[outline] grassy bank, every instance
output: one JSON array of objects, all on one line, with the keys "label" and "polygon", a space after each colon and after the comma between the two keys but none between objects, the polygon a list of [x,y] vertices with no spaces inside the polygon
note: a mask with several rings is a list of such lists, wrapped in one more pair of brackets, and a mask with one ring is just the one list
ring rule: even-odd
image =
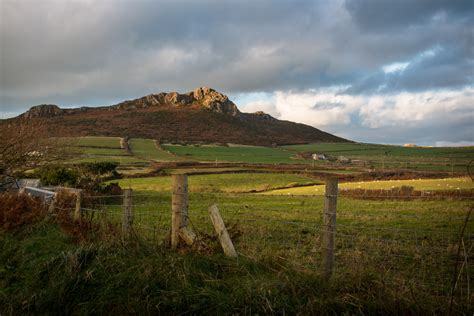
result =
[{"label": "grassy bank", "polygon": [[[0,276],[0,309],[3,314],[152,314],[210,313],[269,314],[384,314],[388,315],[409,314],[446,313],[447,306],[444,298],[433,295],[437,291],[428,286],[422,291],[414,284],[415,292],[410,294],[410,285],[401,283],[398,288],[394,288],[380,277],[376,270],[366,269],[351,273],[338,274],[330,284],[322,281],[318,273],[308,269],[297,268],[286,261],[275,257],[258,260],[242,256],[237,260],[229,260],[219,254],[200,254],[187,250],[176,253],[152,244],[137,240],[125,243],[115,239],[78,244],[54,225],[42,223],[20,234],[0,236],[0,262],[2,269]],[[468,312],[466,305],[455,305],[456,312]]]}]

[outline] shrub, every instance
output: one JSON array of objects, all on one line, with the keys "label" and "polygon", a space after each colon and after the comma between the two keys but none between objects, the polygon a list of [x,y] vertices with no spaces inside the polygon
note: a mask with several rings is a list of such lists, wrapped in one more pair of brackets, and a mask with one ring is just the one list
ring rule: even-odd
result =
[{"label": "shrub", "polygon": [[87,173],[89,173],[93,175],[98,176],[109,174],[115,175],[117,174],[116,169],[118,167],[118,163],[116,162],[109,162],[105,161],[107,162],[100,162],[84,163],[77,166],[79,170],[80,169]]},{"label": "shrub", "polygon": [[40,180],[43,185],[65,185],[74,186],[78,181],[79,175],[77,171],[62,165],[48,165],[41,167],[37,172],[38,177],[39,175]]},{"label": "shrub", "polygon": [[29,196],[25,194],[17,194],[5,193],[0,195],[0,227],[5,230],[11,231],[36,222],[40,221],[46,213],[47,207],[41,200]]}]

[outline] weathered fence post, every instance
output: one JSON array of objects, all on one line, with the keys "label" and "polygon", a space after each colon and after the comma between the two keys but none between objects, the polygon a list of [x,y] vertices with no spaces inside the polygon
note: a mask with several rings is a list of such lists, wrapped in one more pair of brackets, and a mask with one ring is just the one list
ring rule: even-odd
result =
[{"label": "weathered fence post", "polygon": [[229,257],[238,257],[234,247],[229,235],[222,218],[216,205],[212,205],[208,210],[211,220],[217,234],[225,255]]},{"label": "weathered fence post", "polygon": [[176,175],[172,175],[172,219],[171,242],[171,248],[176,249],[179,243],[180,229],[187,226],[188,208],[188,183],[186,174],[178,174]]},{"label": "weathered fence post", "polygon": [[56,195],[58,194],[55,194],[51,199],[51,201],[48,209],[48,213],[50,214],[54,213],[56,206]]},{"label": "weathered fence post", "polygon": [[123,207],[122,228],[122,232],[127,235],[130,235],[132,231],[133,221],[132,197],[132,189],[124,189],[123,194]]},{"label": "weathered fence post", "polygon": [[335,237],[336,229],[336,209],[337,205],[338,183],[338,178],[329,178],[326,182],[326,187],[323,220],[323,229],[324,229],[322,249],[322,274],[324,279],[329,280],[333,272],[334,266]]},{"label": "weathered fence post", "polygon": [[77,190],[76,193],[76,202],[74,216],[74,220],[76,221],[80,221],[82,218],[82,212],[81,208],[82,198],[82,190]]}]

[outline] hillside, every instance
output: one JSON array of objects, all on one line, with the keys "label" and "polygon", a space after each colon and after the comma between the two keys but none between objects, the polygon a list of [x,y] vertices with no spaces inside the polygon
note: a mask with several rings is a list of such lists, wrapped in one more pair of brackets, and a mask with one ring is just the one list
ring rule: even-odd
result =
[{"label": "hillside", "polygon": [[249,113],[240,112],[237,106],[226,96],[210,88],[202,87],[183,95],[176,92],[152,94],[133,100],[126,101],[115,105],[94,108],[86,107],[70,109],[63,109],[56,105],[41,105],[35,106],[23,114],[13,119],[3,120],[3,124],[7,123],[11,124],[23,120],[32,120],[39,121],[46,125],[51,136],[93,136],[97,135],[108,136],[153,138],[165,142],[173,142],[182,141],[191,142],[234,143],[254,145],[293,144],[324,142],[349,142],[349,141],[307,125],[286,121],[279,120],[263,112]]}]

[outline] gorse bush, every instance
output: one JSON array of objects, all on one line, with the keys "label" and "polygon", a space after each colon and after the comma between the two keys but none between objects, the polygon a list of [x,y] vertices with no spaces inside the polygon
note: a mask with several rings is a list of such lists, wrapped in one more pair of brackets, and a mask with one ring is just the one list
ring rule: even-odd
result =
[{"label": "gorse bush", "polygon": [[68,167],[63,165],[47,165],[41,167],[36,173],[40,180],[43,185],[66,185],[73,186],[77,183],[79,178],[79,174],[77,170]]},{"label": "gorse bush", "polygon": [[99,184],[107,177],[116,177],[117,175],[116,169],[118,164],[114,162],[95,162],[91,163],[83,163],[71,166],[56,164],[52,164],[43,166],[36,171],[36,176],[40,178],[41,183],[44,185],[54,185],[75,186],[93,191],[99,189]]},{"label": "gorse bush", "polygon": [[83,163],[76,166],[77,168],[78,169],[92,175],[101,176],[110,174],[111,175],[117,175],[116,168],[118,167],[118,163],[116,162],[112,162],[104,161],[106,162],[101,162]]}]

